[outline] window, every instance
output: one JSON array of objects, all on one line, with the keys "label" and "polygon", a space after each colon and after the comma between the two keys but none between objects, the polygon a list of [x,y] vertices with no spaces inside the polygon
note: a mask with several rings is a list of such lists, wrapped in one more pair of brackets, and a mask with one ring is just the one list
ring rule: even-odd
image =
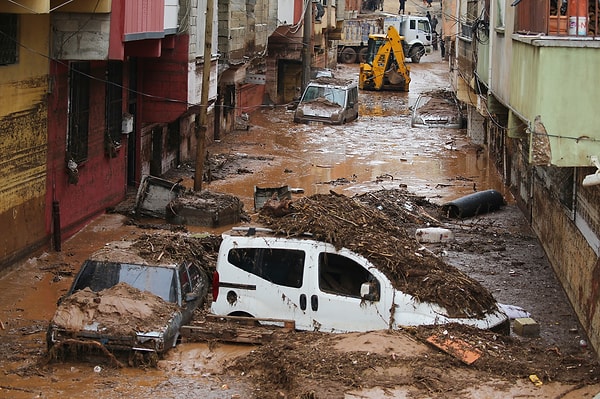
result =
[{"label": "window", "polygon": [[476,1],[468,0],[466,10],[463,5],[461,8],[460,25],[460,36],[468,39],[472,38],[472,28],[474,23],[477,18],[477,14],[478,4]]},{"label": "window", "polygon": [[[329,253],[321,253],[319,257],[319,287],[321,291],[346,296],[361,298],[361,288],[362,284],[367,283],[375,284],[375,292],[379,292],[379,284],[373,275],[358,263],[351,259],[340,255]],[[379,300],[379,298],[374,298],[371,300]]]},{"label": "window", "polygon": [[87,160],[88,152],[89,109],[90,80],[89,76],[90,72],[90,62],[72,62],[69,67],[69,121],[67,143],[67,160],[72,160],[77,163]]},{"label": "window", "polygon": [[0,65],[4,65],[15,64],[17,61],[17,52],[18,48],[17,35],[18,19],[16,14],[0,14]]},{"label": "window", "polygon": [[228,261],[235,266],[275,284],[296,288],[301,288],[304,268],[305,253],[300,250],[274,249],[263,248],[237,248],[229,251],[228,257]]},{"label": "window", "polygon": [[109,144],[116,146],[120,145],[122,125],[122,110],[123,94],[122,85],[123,81],[122,72],[122,61],[109,61],[107,66],[106,99],[106,138]]},{"label": "window", "polygon": [[580,0],[567,1],[565,0],[547,0],[545,1],[519,1],[516,5],[516,22],[515,31],[524,34],[529,34],[546,33],[550,35],[561,36],[598,36],[597,28],[600,17],[599,13],[600,9],[600,3],[596,1]]},{"label": "window", "polygon": [[418,23],[418,30],[426,33],[429,34],[431,33],[431,27],[428,21],[423,20],[419,20]]},{"label": "window", "polygon": [[505,0],[496,0],[497,10],[496,28],[504,28],[505,26]]}]

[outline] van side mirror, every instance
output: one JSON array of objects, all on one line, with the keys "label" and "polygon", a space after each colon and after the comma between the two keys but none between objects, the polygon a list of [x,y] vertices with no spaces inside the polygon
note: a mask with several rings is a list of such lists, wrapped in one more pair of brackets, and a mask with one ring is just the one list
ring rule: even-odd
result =
[{"label": "van side mirror", "polygon": [[366,282],[361,285],[360,295],[363,300],[376,301],[380,300],[379,299],[380,294],[378,288],[378,287],[375,283],[371,282]]}]

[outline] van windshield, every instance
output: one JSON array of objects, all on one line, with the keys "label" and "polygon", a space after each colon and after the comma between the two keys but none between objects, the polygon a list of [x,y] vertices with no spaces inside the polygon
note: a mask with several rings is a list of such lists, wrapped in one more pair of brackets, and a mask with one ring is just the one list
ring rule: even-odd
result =
[{"label": "van windshield", "polygon": [[304,102],[309,102],[317,99],[322,98],[332,103],[334,103],[342,107],[345,107],[346,90],[339,88],[334,87],[318,86],[308,86],[301,101]]}]

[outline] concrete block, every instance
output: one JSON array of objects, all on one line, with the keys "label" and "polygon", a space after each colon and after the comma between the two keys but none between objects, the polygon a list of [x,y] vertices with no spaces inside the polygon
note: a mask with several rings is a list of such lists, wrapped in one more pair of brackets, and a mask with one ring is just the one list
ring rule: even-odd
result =
[{"label": "concrete block", "polygon": [[518,335],[526,337],[538,337],[540,332],[540,328],[537,322],[531,318],[516,318],[513,323],[513,332]]}]

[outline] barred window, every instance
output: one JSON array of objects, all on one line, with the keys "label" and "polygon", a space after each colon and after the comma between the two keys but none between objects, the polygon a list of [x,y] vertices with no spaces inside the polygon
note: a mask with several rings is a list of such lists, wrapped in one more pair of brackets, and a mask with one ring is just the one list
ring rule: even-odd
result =
[{"label": "barred window", "polygon": [[0,13],[0,65],[4,65],[15,64],[17,61],[17,49],[18,51],[17,38],[18,16],[15,14],[6,14]]},{"label": "barred window", "polygon": [[86,160],[88,156],[89,107],[90,87],[90,62],[72,62],[69,67],[69,124],[67,148],[69,159],[79,163]]}]

